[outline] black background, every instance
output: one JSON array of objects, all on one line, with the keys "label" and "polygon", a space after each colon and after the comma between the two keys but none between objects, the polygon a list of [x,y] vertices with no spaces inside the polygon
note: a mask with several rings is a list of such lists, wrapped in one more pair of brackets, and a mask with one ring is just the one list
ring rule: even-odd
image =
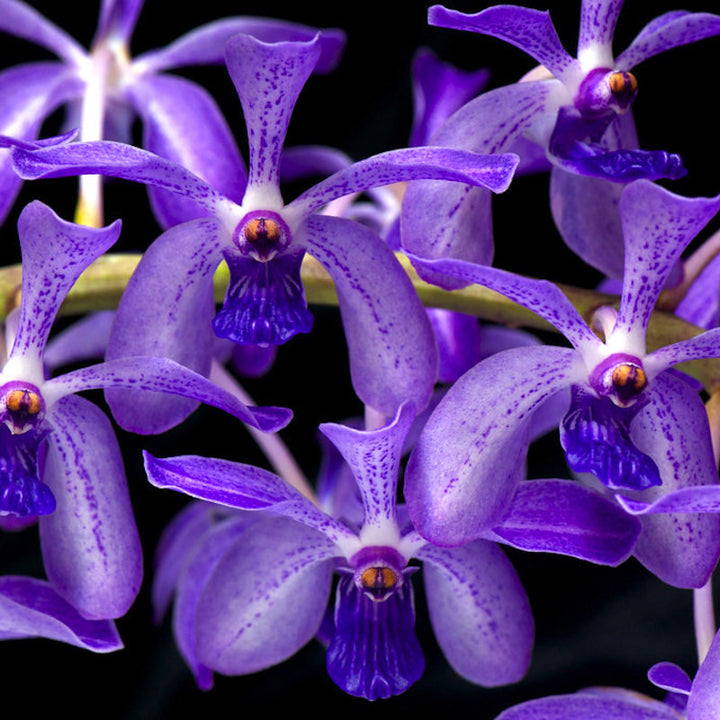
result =
[{"label": "black background", "polygon": [[[144,447],[160,456],[191,452],[262,464],[263,458],[241,426],[218,412],[202,408],[182,426],[159,438],[138,438],[118,431],[126,453],[128,479],[146,552],[146,580],[136,604],[118,624],[126,649],[103,657],[47,640],[0,642],[0,685],[5,703],[17,698],[33,716],[66,709],[77,717],[164,718],[305,709],[328,717],[330,713],[387,715],[418,710],[487,720],[513,703],[543,694],[572,691],[589,684],[617,684],[653,693],[644,673],[655,662],[669,659],[695,671],[691,592],[666,587],[632,560],[617,569],[599,568],[568,558],[508,552],[528,591],[535,614],[537,638],[534,660],[526,679],[512,687],[487,690],[464,681],[453,672],[434,643],[421,592],[417,592],[418,632],[428,660],[425,677],[403,696],[372,704],[346,696],[326,677],[323,648],[313,641],[287,663],[257,675],[235,678],[217,677],[214,691],[199,692],[175,649],[168,622],[153,627],[148,592],[153,550],[164,524],[185,504],[183,497],[151,488],[144,479],[138,452]],[[515,48],[491,38],[426,26],[426,2],[348,4],[208,1],[187,5],[149,0],[141,15],[131,48],[135,54],[164,45],[195,26],[231,14],[263,15],[345,30],[348,40],[343,60],[333,75],[311,78],[299,101],[289,130],[288,144],[321,143],[339,147],[356,159],[404,145],[409,132],[411,116],[410,62],[417,47],[429,46],[445,59],[467,69],[490,67],[493,87],[512,82],[532,67],[532,60]],[[634,112],[642,145],[681,153],[690,172],[672,188],[685,195],[713,195],[720,192],[716,113],[718,37],[644,62],[637,70],[640,92]],[[314,332],[288,342],[270,376],[245,384],[258,403],[285,405],[295,410],[295,421],[282,435],[311,478],[320,458],[313,439],[318,422],[339,421],[360,411],[347,375],[345,349],[335,308],[317,308]],[[497,265],[578,285],[591,286],[600,279],[564,247],[552,225],[547,199],[547,176],[520,178],[494,204]],[[107,221],[122,216],[125,229],[118,250],[139,252],[158,234],[141,187],[113,181],[107,186]],[[1,231],[3,263],[18,261],[15,225],[19,211],[30,200],[40,197],[64,217],[72,218],[75,182],[41,181],[26,187]],[[36,530],[0,536],[0,573],[43,575]],[[182,74],[204,84],[217,98],[242,148],[245,142],[241,109],[224,67],[183,70]],[[98,2],[32,3],[86,46],[94,32]],[[664,2],[628,2],[620,17],[615,46],[618,53],[651,18],[677,6]],[[566,47],[575,48],[579,2],[528,3],[551,12]],[[530,471],[533,478],[565,473],[553,435],[531,450]],[[44,51],[6,36],[0,36],[0,68],[48,56]],[[720,12],[720,4],[695,2],[683,9]],[[449,6],[469,13],[482,9],[482,3],[457,2]],[[48,133],[59,129],[60,116],[47,123]],[[89,396],[102,404],[100,393]]]}]

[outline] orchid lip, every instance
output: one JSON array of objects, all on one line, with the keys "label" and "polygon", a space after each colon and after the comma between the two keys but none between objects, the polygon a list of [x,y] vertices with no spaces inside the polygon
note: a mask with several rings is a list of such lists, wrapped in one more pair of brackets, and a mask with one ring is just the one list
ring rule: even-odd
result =
[{"label": "orchid lip", "polygon": [[372,600],[380,602],[386,600],[403,585],[403,570],[406,565],[406,561],[394,548],[383,546],[372,546],[363,548],[353,556],[350,562],[354,569],[354,581],[359,590]]},{"label": "orchid lip", "polygon": [[637,80],[632,73],[625,71],[619,71],[609,68],[596,68],[587,75],[579,87],[575,100],[575,106],[584,116],[602,116],[609,112],[620,114],[627,112],[634,101],[637,94]]},{"label": "orchid lip", "polygon": [[616,353],[608,357],[597,365],[590,375],[589,380],[591,386],[600,396],[607,397],[620,407],[628,407],[636,403],[644,392],[648,384],[648,377],[641,360],[635,356],[622,353]]},{"label": "orchid lip", "polygon": [[263,262],[271,260],[279,253],[283,252],[289,245],[291,241],[291,234],[287,225],[280,215],[273,211],[257,210],[246,214],[238,224],[233,234],[233,241],[240,251],[256,260]]},{"label": "orchid lip", "polygon": [[39,389],[34,384],[18,381],[12,381],[7,383],[0,388],[0,420],[5,423],[9,430],[14,434],[21,434],[36,428],[44,420],[46,407],[45,402]]}]

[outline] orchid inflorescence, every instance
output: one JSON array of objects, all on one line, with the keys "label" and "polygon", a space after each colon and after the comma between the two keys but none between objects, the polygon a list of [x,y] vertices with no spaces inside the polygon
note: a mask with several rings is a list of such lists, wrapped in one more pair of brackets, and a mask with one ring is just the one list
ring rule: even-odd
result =
[{"label": "orchid inflorescence", "polygon": [[[720,719],[720,637],[713,622],[712,576],[720,555],[720,290],[720,243],[709,231],[720,210],[720,196],[677,194],[672,182],[691,175],[679,153],[643,147],[633,121],[638,64],[680,46],[720,41],[720,15],[672,10],[655,18],[618,54],[612,44],[623,0],[582,0],[576,58],[565,50],[548,12],[512,5],[489,6],[470,14],[437,4],[427,11],[430,26],[493,37],[529,55],[538,67],[508,85],[494,86],[488,69],[459,70],[427,50],[418,51],[411,70],[416,114],[405,146],[354,161],[342,150],[315,144],[285,146],[291,115],[311,75],[339,73],[345,33],[274,19],[237,15],[204,24],[163,48],[131,57],[129,47],[143,1],[104,0],[89,51],[22,0],[0,0],[0,32],[40,46],[58,59],[14,65],[0,72],[0,221],[10,214],[23,181],[79,177],[74,223],[36,199],[20,210],[17,229],[23,270],[3,270],[3,362],[0,371],[0,528],[5,534],[38,525],[44,577],[0,571],[0,639],[47,638],[103,654],[124,647],[117,624],[134,604],[146,577],[157,624],[171,613],[175,645],[199,688],[210,691],[219,676],[251,675],[283,663],[314,639],[325,647],[327,675],[346,694],[373,701],[399,695],[421,682],[426,659],[416,626],[416,595],[422,598],[436,642],[450,667],[467,682],[487,689],[521,682],[531,664],[536,620],[514,559],[541,552],[613,569],[633,558],[654,581],[693,593],[698,666],[693,678],[664,656],[647,673],[655,689],[596,687],[515,703],[498,720]],[[314,484],[277,434],[302,408],[255,404],[237,378],[276,377],[281,352],[305,334],[314,354],[337,353],[314,339],[314,301],[338,305],[355,405],[340,422],[322,421],[315,441],[322,461]],[[200,404],[216,407],[213,423],[244,422],[272,470],[242,456],[141,453],[148,483],[190,497],[151,548],[147,547],[126,480],[122,432],[153,438],[185,426]],[[549,174],[551,219],[568,252],[601,278],[594,288],[566,287],[494,263],[494,251],[511,242],[492,229],[492,198],[528,175]],[[105,178],[146,186],[160,233],[132,263],[111,250],[121,237],[121,220],[104,225]],[[224,63],[240,102],[247,135],[246,155],[215,97],[174,69]],[[534,478],[527,457],[550,437],[563,451],[563,467],[556,475]],[[57,323],[84,296],[81,318]],[[26,184],[21,193],[61,186],[52,181]],[[65,110],[65,126],[49,132],[57,109]],[[143,572],[143,551],[154,556],[152,572]],[[105,292],[120,282],[121,297]]]}]

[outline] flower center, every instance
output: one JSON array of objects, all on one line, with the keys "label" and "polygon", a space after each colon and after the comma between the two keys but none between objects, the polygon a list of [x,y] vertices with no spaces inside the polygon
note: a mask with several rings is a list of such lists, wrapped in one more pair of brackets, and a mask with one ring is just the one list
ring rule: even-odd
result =
[{"label": "flower center", "polygon": [[271,260],[279,253],[286,249],[290,242],[290,233],[287,226],[279,215],[270,211],[260,211],[249,214],[238,224],[234,237],[235,243],[244,255],[250,255],[253,259],[263,262]]},{"label": "flower center", "polygon": [[394,589],[398,581],[398,577],[391,568],[382,566],[368,568],[361,573],[360,580],[363,588],[372,595],[384,594]]},{"label": "flower center", "polygon": [[361,550],[352,558],[351,563],[355,569],[354,577],[356,587],[372,600],[380,602],[385,600],[395,593],[403,584],[403,570],[406,566],[406,561],[393,547],[366,547]]},{"label": "flower center", "polygon": [[0,390],[0,418],[13,434],[21,434],[37,427],[43,419],[45,414],[45,405],[38,388],[33,385],[13,382],[6,385]]},{"label": "flower center", "polygon": [[627,407],[636,403],[642,395],[648,384],[648,378],[640,360],[636,357],[620,354],[614,354],[598,365],[590,375],[590,384],[599,395],[610,398],[613,403],[620,407]]},{"label": "flower center", "polygon": [[575,100],[575,107],[585,116],[600,116],[610,112],[622,114],[628,111],[637,94],[638,84],[634,75],[629,72],[599,68],[590,72],[581,85]]}]

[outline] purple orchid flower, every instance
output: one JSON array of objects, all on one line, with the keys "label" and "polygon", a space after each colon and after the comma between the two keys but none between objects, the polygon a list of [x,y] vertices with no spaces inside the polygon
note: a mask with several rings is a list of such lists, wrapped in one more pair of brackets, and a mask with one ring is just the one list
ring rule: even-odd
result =
[{"label": "purple orchid flower", "polygon": [[139,589],[142,573],[141,549],[127,490],[122,459],[112,426],[101,409],[76,394],[89,389],[112,387],[178,394],[215,406],[262,430],[276,430],[288,423],[290,412],[281,408],[250,408],[205,378],[169,360],[153,357],[130,357],[81,368],[46,380],[43,355],[53,322],[64,297],[86,267],[115,243],[120,231],[120,222],[99,230],[65,222],[39,201],[24,208],[18,223],[23,263],[21,300],[14,337],[8,338],[9,354],[0,374],[0,514],[27,517],[38,516],[44,563],[53,590],[88,619],[118,618],[127,610]]},{"label": "purple orchid flower", "polygon": [[[655,19],[644,28],[626,50],[613,58],[612,39],[623,0],[582,0],[577,59],[570,56],[562,46],[547,12],[511,5],[494,6],[471,16],[436,5],[429,9],[430,25],[487,34],[515,45],[539,62],[542,67],[520,82],[488,92],[461,108],[435,135],[433,143],[487,153],[512,151],[523,154],[532,142],[543,150],[553,166],[551,174],[551,207],[556,224],[567,245],[589,264],[612,277],[621,277],[623,265],[623,242],[617,206],[623,185],[637,179],[679,178],[686,173],[679,157],[664,151],[639,150],[630,108],[637,94],[637,83],[631,72],[638,64],[658,53],[720,33],[720,16],[705,13],[669,12]],[[489,195],[478,189],[455,187],[441,193],[436,182],[412,183],[403,203],[403,245],[415,254],[430,258],[453,257],[483,264],[491,263],[493,249]],[[457,287],[457,281],[435,275],[430,279],[447,287]]]},{"label": "purple orchid flower", "polygon": [[[0,93],[4,98],[0,119],[0,133],[28,141],[36,137],[42,123],[57,107],[68,105],[70,125],[79,127],[81,139],[87,141],[109,138],[129,142],[131,125],[137,115],[143,122],[145,148],[182,164],[231,198],[241,199],[246,181],[245,167],[232,134],[213,98],[197,84],[165,72],[189,65],[222,64],[225,40],[241,31],[268,41],[312,38],[318,30],[294,23],[255,17],[229,17],[201,26],[162,49],[151,51],[131,59],[129,52],[130,39],[144,0],[103,0],[96,34],[90,52],[21,0],[0,0],[0,30],[40,45],[59,57],[61,62],[41,62],[25,64],[0,73]],[[166,227],[203,215],[195,204],[156,188],[149,188],[153,209],[160,223]],[[0,220],[4,217],[19,189],[20,180],[13,171],[8,154],[0,151]],[[328,72],[334,68],[344,45],[344,34],[338,30],[322,31],[317,72]],[[79,216],[85,224],[98,225],[102,204],[96,179],[84,178]]]},{"label": "purple orchid flower", "polygon": [[648,677],[655,686],[668,692],[664,701],[659,701],[633,691],[620,688],[587,688],[574,694],[546,697],[519,704],[501,713],[495,720],[595,720],[602,718],[625,720],[716,720],[720,706],[720,633],[715,636],[709,651],[692,681],[686,673],[675,664],[666,662],[655,664],[648,672]]},{"label": "purple orchid flower", "polygon": [[[560,439],[572,470],[595,475],[611,494],[620,490],[636,499],[651,501],[681,487],[717,485],[717,474],[706,413],[696,389],[669,368],[690,359],[720,356],[720,331],[713,330],[648,353],[644,342],[651,313],[669,272],[691,239],[720,210],[720,197],[690,199],[675,195],[646,180],[628,185],[619,203],[626,244],[626,265],[619,311],[606,306],[595,313],[595,321],[604,334],[604,341],[597,337],[556,285],[457,260],[412,261],[471,283],[480,283],[503,294],[546,319],[566,337],[572,348],[543,346],[508,350],[486,359],[462,377],[439,404],[424,429],[409,460],[407,498],[411,518],[422,535],[432,542],[461,545],[496,523],[508,506],[518,482],[523,476],[530,421],[536,408],[555,393],[571,388],[573,401],[560,426]],[[636,557],[665,582],[683,587],[700,587],[707,581],[720,552],[720,526],[717,515],[699,515],[681,521],[677,515],[653,514],[643,517],[643,532],[635,550]]]},{"label": "purple orchid flower", "polygon": [[109,620],[90,620],[85,618],[54,591],[48,583],[39,579],[19,576],[1,576],[0,581],[0,640],[6,640],[39,637],[60,641],[98,653],[105,653],[120,650],[123,646],[114,623]]},{"label": "purple orchid flower", "polygon": [[540,480],[522,484],[509,513],[492,531],[464,547],[446,548],[426,543],[413,528],[396,498],[400,462],[414,417],[412,404],[404,404],[391,424],[375,431],[363,431],[336,424],[321,425],[321,431],[337,448],[327,455],[318,495],[326,512],[274,474],[252,466],[191,456],[162,459],[145,456],[148,479],[157,487],[174,489],[217,505],[192,504],[173,522],[161,542],[154,595],[157,618],[162,616],[176,590],[174,627],[178,645],[202,688],[212,687],[212,671],[233,675],[251,673],[278,663],[295,653],[321,629],[334,569],[339,575],[332,621],[320,631],[328,639],[327,664],[329,675],[345,692],[372,700],[401,693],[420,677],[425,663],[415,634],[411,576],[419,569],[409,561],[421,560],[431,621],[438,641],[453,669],[472,682],[490,687],[519,680],[528,666],[534,627],[526,596],[513,569],[496,541],[526,550],[565,553],[597,563],[616,564],[628,557],[640,529],[635,521],[599,494],[570,481]]},{"label": "purple orchid flower", "polygon": [[[281,344],[298,332],[309,332],[312,322],[300,276],[301,261],[308,251],[327,268],[335,284],[349,348],[351,376],[358,396],[368,405],[391,418],[402,401],[412,399],[419,408],[427,404],[436,376],[436,350],[428,319],[410,281],[389,248],[371,231],[347,219],[317,215],[317,211],[335,198],[376,186],[423,177],[435,177],[479,185],[499,192],[507,187],[518,159],[512,155],[482,156],[441,148],[418,148],[387,152],[347,167],[316,185],[287,205],[282,201],[278,179],[281,150],[290,115],[298,95],[320,55],[320,40],[268,44],[247,35],[235,35],[227,44],[227,64],[244,109],[248,130],[250,157],[247,188],[240,205],[183,168],[146,151],[115,143],[69,143],[29,151],[21,145],[12,151],[18,171],[26,178],[101,173],[164,187],[198,203],[208,216],[173,227],[154,242],[137,268],[120,303],[109,346],[108,359],[147,353],[172,358],[205,375],[210,369],[213,333],[241,344]],[[157,432],[187,415],[188,405],[172,406],[165,402],[152,409],[145,400],[144,426]],[[107,396],[120,425],[138,421],[135,395],[111,393]],[[230,282],[222,308],[215,317],[212,287],[213,272],[224,257],[230,269]]]}]

